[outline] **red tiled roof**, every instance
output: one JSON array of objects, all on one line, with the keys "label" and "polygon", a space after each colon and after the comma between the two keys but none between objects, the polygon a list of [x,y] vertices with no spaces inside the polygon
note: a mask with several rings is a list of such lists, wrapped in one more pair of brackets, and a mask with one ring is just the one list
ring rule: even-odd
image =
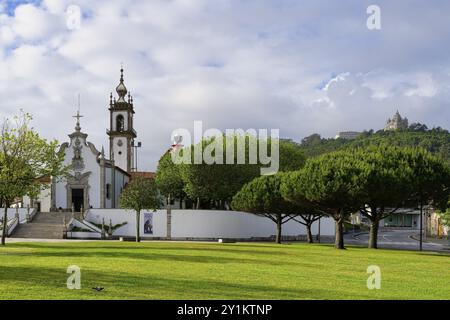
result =
[{"label": "red tiled roof", "polygon": [[150,179],[154,179],[156,175],[156,173],[152,172],[130,172],[131,178],[131,179],[140,177],[141,178]]},{"label": "red tiled roof", "polygon": [[49,176],[43,176],[39,178],[36,180],[40,183],[51,183],[51,177]]}]

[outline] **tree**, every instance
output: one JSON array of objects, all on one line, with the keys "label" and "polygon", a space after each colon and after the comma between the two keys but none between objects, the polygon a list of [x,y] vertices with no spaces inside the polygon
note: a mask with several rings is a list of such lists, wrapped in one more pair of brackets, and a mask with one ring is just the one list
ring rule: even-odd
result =
[{"label": "tree", "polygon": [[422,250],[423,208],[424,204],[430,204],[439,209],[446,208],[450,193],[450,169],[447,163],[423,149],[417,148],[412,148],[407,161],[412,170],[412,174],[414,178],[411,185],[412,190],[411,201],[415,201],[419,203],[420,213],[420,250]]},{"label": "tree", "polygon": [[434,129],[423,131],[425,130],[388,131],[380,130],[372,134],[361,134],[356,140],[332,139],[321,139],[314,143],[301,144],[301,148],[307,157],[317,156],[322,154],[339,150],[352,149],[359,147],[376,146],[381,146],[386,145],[404,147],[421,147],[434,154],[441,156],[445,161],[450,162],[450,132],[441,128],[432,128]]},{"label": "tree", "polygon": [[179,199],[181,204],[183,199],[186,198],[186,194],[184,191],[184,183],[182,178],[180,174],[180,167],[172,161],[170,152],[166,152],[161,158],[158,164],[155,181],[158,188],[162,195],[169,199]]},{"label": "tree", "polygon": [[304,153],[299,144],[289,140],[280,140],[279,150],[280,156],[279,154],[280,166],[279,171],[284,172],[293,171],[301,169],[305,165],[306,157]]},{"label": "tree", "polygon": [[307,231],[307,241],[308,243],[312,243],[314,242],[312,232],[312,224],[322,218],[325,214],[322,212],[313,208],[312,206],[308,207],[299,205],[299,208],[297,217],[301,219],[294,218],[295,221],[305,226]]},{"label": "tree", "polygon": [[362,162],[357,158],[353,156],[351,152],[341,151],[326,154],[316,158],[308,159],[303,169],[289,173],[283,176],[281,190],[284,197],[289,200],[296,203],[305,204],[310,203],[318,210],[324,212],[335,220],[336,229],[335,236],[335,247],[339,249],[344,249],[343,226],[344,221],[351,213],[356,212],[361,205],[361,192],[360,183],[365,174]]},{"label": "tree", "polygon": [[307,241],[313,244],[313,239],[311,229],[312,224],[320,218],[323,213],[316,210],[311,206],[302,205],[288,201],[283,197],[280,190],[282,177],[286,173],[281,173],[271,176],[265,176],[259,177],[246,184],[233,198],[232,205],[232,209],[251,213],[268,218],[277,224],[277,231],[276,242],[281,244],[282,230],[282,225],[291,220],[293,220],[305,226],[307,230]]},{"label": "tree", "polygon": [[[255,156],[254,162],[250,161],[251,145],[259,146],[261,149],[262,141],[253,136],[248,135],[246,136],[233,136],[223,137],[222,141],[219,141],[214,138],[204,139],[196,146],[191,146],[180,151],[180,156],[186,152],[190,152],[191,161],[180,165],[180,174],[184,183],[184,190],[190,199],[197,199],[197,208],[199,208],[201,200],[206,203],[210,202],[219,203],[219,207],[225,208],[225,205],[230,203],[233,197],[243,186],[246,183],[261,175],[261,168],[265,167],[261,162],[259,156],[258,149],[254,148]],[[290,141],[267,140],[267,146],[269,151],[273,143],[279,143],[279,170],[284,171],[298,169],[305,163],[305,157],[302,151],[298,145]],[[223,148],[214,150],[213,157],[216,153],[222,152],[223,163],[207,163],[204,158],[201,163],[196,164],[194,161],[194,152],[196,148],[204,150],[216,142]],[[234,154],[231,154],[231,164],[226,164],[227,156],[226,152],[228,144],[234,144]],[[238,153],[239,139],[242,139],[244,147],[245,157],[240,159]]]},{"label": "tree", "polygon": [[445,226],[450,228],[450,202],[448,202],[447,209],[448,210],[443,210],[439,212],[438,213],[441,220],[441,223]]},{"label": "tree", "polygon": [[316,145],[321,143],[322,139],[320,135],[320,134],[315,133],[302,139],[301,143],[303,146],[307,146]]},{"label": "tree", "polygon": [[419,131],[424,132],[428,130],[428,128],[425,124],[417,123],[412,123],[409,127],[408,129],[411,131]]},{"label": "tree", "polygon": [[363,201],[359,211],[371,221],[368,248],[377,248],[377,242],[379,222],[395,212],[406,203],[410,197],[412,192],[411,187],[414,177],[406,159],[408,155],[409,149],[396,147],[387,146],[373,147],[353,149],[354,156],[362,159],[365,169],[364,179],[360,180],[362,192],[362,197]]},{"label": "tree", "polygon": [[132,210],[134,210],[136,214],[136,242],[140,242],[140,214],[142,210],[155,210],[159,209],[161,205],[161,200],[157,188],[155,181],[152,179],[147,179],[139,177],[130,181],[124,190],[120,197],[119,203],[121,208]]},{"label": "tree", "polygon": [[242,211],[265,217],[273,221],[276,225],[277,230],[276,237],[276,243],[281,244],[282,230],[282,225],[294,218],[296,214],[296,208],[291,202],[287,201],[281,196],[280,189],[280,175],[273,175],[271,176],[261,176],[244,185],[242,189],[234,196],[231,205],[234,210]]},{"label": "tree", "polygon": [[431,201],[440,206],[442,199],[446,199],[446,191],[449,181],[448,169],[442,161],[423,149],[406,147],[381,146],[355,150],[355,156],[363,158],[368,170],[362,183],[364,205],[360,210],[371,222],[369,242],[369,248],[377,248],[377,239],[379,222],[395,212],[401,207],[415,206]]},{"label": "tree", "polygon": [[47,187],[39,182],[38,178],[45,176],[52,176],[56,177],[63,176],[68,168],[63,166],[64,154],[57,154],[58,142],[55,140],[50,142],[40,137],[29,125],[32,119],[31,115],[23,113],[19,116],[14,117],[13,121],[8,119],[4,121],[1,129],[0,142],[0,198],[4,208],[2,237],[1,244],[5,246],[5,240],[7,233],[7,209],[15,199],[28,195],[37,194],[40,189]]},{"label": "tree", "polygon": [[[197,203],[196,208],[214,206],[225,210],[227,204],[231,201],[232,196],[247,182],[250,181],[259,174],[259,169],[257,165],[251,164],[242,164],[232,163],[234,164],[206,163],[203,158],[203,162],[199,163],[182,164],[180,172],[185,185],[184,190],[190,199],[196,199]],[[209,145],[209,141],[203,139],[203,150]]]}]

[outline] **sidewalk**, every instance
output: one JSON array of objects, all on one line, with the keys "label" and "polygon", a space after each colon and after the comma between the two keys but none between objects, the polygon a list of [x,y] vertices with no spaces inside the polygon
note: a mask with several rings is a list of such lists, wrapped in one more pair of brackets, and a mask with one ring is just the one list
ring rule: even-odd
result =
[{"label": "sidewalk", "polygon": [[[450,239],[441,238],[443,239],[428,237],[427,238],[423,237],[423,239],[422,239],[424,243],[434,244],[437,245],[448,246],[450,250]],[[412,235],[411,238],[417,241],[420,241],[420,234],[415,234],[417,235]]]}]

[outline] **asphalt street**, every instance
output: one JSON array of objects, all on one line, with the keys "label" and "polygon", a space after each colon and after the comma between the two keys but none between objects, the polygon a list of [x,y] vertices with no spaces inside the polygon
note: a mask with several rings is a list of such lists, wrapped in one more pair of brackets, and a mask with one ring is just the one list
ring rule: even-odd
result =
[{"label": "asphalt street", "polygon": [[[378,247],[381,248],[410,250],[419,250],[419,231],[415,230],[380,230],[378,238]],[[423,246],[423,250],[430,251],[444,251],[450,253],[450,241],[441,239],[435,240],[430,238],[424,239]],[[368,246],[369,233],[350,233],[345,235],[345,243],[352,245],[359,245]]]}]

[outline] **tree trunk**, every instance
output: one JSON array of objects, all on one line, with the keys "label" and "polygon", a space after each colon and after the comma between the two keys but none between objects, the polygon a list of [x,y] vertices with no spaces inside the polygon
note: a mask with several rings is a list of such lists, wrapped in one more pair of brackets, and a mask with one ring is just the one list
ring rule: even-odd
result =
[{"label": "tree trunk", "polygon": [[378,248],[377,243],[378,232],[379,226],[379,220],[377,219],[373,219],[375,220],[371,221],[370,232],[368,247],[369,248],[376,249]]},{"label": "tree trunk", "polygon": [[423,249],[423,206],[422,195],[420,198],[420,235],[419,246],[419,250],[422,251]]},{"label": "tree trunk", "polygon": [[[168,205],[166,210],[167,212],[166,230],[166,236],[169,241],[171,238],[171,222],[172,218],[171,213],[171,197],[169,193],[168,200]],[[181,205],[181,200],[180,203]]]},{"label": "tree trunk", "polygon": [[136,213],[136,242],[140,242],[140,211]]},{"label": "tree trunk", "polygon": [[5,245],[7,230],[7,213],[8,207],[5,202],[5,206],[3,218],[3,227],[2,234],[1,245]]},{"label": "tree trunk", "polygon": [[311,224],[307,224],[306,226],[307,232],[307,241],[308,243],[312,243],[314,242],[313,240],[313,236],[311,230]]},{"label": "tree trunk", "polygon": [[281,244],[282,228],[282,218],[280,213],[278,216],[277,214],[277,228],[276,243]]},{"label": "tree trunk", "polygon": [[196,209],[199,210],[200,208],[200,198],[197,198],[197,202]]},{"label": "tree trunk", "polygon": [[340,249],[344,249],[343,227],[343,218],[340,218],[335,220],[335,248]]}]

